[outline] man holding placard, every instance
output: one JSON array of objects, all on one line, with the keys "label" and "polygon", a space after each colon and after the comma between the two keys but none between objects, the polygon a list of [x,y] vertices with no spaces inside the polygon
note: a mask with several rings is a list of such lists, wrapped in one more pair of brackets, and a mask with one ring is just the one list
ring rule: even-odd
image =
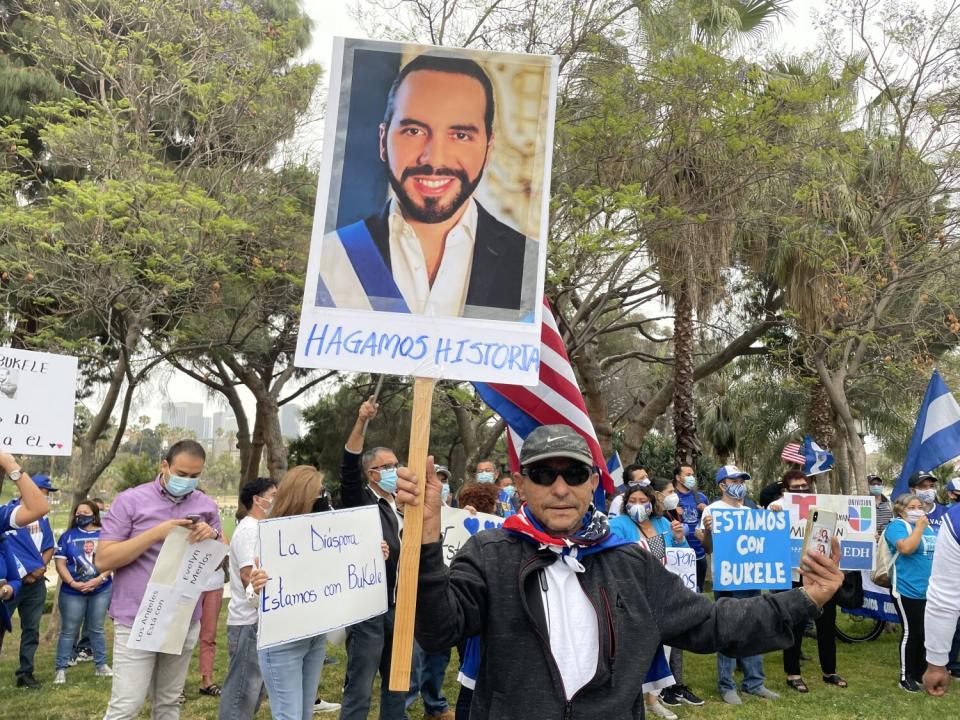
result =
[{"label": "man holding placard", "polygon": [[[428,651],[448,647],[472,635],[479,635],[484,651],[471,708],[471,720],[576,717],[622,717],[627,713],[642,715],[644,698],[637,671],[649,667],[660,642],[703,654],[719,649],[736,656],[755,654],[791,644],[794,626],[816,615],[843,582],[835,561],[813,553],[804,560],[811,565],[803,589],[748,600],[715,602],[686,590],[681,580],[640,547],[611,534],[604,515],[591,506],[598,480],[590,448],[582,436],[569,426],[545,424],[526,437],[519,457],[523,470],[518,489],[526,500],[519,513],[505,521],[503,528],[483,531],[470,538],[446,570],[441,546],[440,483],[428,457],[424,498],[416,630],[417,641]],[[406,467],[399,472],[397,499],[405,506],[422,503],[416,478]]]},{"label": "man holding placard", "polygon": [[153,707],[153,717],[159,720],[176,720],[180,715],[179,698],[188,672],[191,655],[199,635],[200,604],[195,607],[185,641],[179,654],[169,654],[127,647],[133,625],[165,539],[174,527],[188,528],[190,543],[219,538],[222,529],[216,502],[196,489],[205,464],[205,450],[194,440],[181,440],[171,446],[161,463],[161,470],[155,480],[121,492],[115,499],[103,521],[98,552],[98,568],[103,571],[115,570],[113,594],[109,612],[115,623],[112,694],[104,720],[136,719],[145,700],[150,696]]},{"label": "man holding placard", "polygon": [[[715,525],[714,513],[744,513],[753,511],[743,505],[747,489],[745,483],[751,476],[732,465],[725,465],[717,472],[716,479],[723,493],[722,498],[705,507],[697,535],[708,553],[714,553],[713,532]],[[742,691],[769,700],[779,699],[779,695],[765,687],[764,667],[762,654],[739,655],[744,675]],[[737,692],[734,674],[737,663],[736,657],[718,651],[717,659],[718,685],[723,699],[727,704],[738,705],[743,703]],[[733,591],[714,591],[718,601],[722,598],[746,599],[761,597],[760,589]],[[786,588],[790,583],[789,556],[784,567]],[[786,534],[786,548],[789,555],[789,540]],[[785,527],[789,532],[789,522],[785,520]],[[825,601],[817,604],[821,609]],[[716,576],[715,583],[720,579]],[[715,556],[715,569],[717,564]]]},{"label": "man holding placard", "polygon": [[396,510],[395,494],[399,462],[391,449],[378,447],[363,452],[365,430],[368,423],[376,417],[378,406],[372,395],[359,409],[357,419],[343,451],[340,475],[342,501],[344,508],[376,505],[379,510],[384,539],[389,549],[385,565],[389,609],[387,613],[347,627],[347,664],[340,720],[366,720],[370,708],[373,679],[379,670],[381,678],[380,720],[404,720],[406,693],[389,691],[388,682],[393,640],[393,623],[396,598],[397,560],[400,554],[399,534],[401,519]]}]

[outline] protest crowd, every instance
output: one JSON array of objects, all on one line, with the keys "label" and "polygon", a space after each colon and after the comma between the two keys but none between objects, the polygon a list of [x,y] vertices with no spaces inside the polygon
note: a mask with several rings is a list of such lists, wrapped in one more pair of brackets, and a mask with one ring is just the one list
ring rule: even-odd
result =
[{"label": "protest crowd", "polygon": [[[411,472],[391,448],[364,446],[365,428],[378,417],[375,398],[363,402],[342,451],[339,500],[335,504],[321,472],[309,466],[292,467],[279,481],[259,476],[239,490],[240,520],[231,538],[223,537],[217,505],[203,491],[204,449],[191,439],[171,445],[154,481],[119,493],[107,509],[96,498],[78,503],[65,532],[54,538],[47,517],[47,495],[58,491],[47,476],[23,474],[14,456],[0,453],[3,472],[15,483],[19,497],[0,508],[1,627],[9,634],[14,613],[20,614],[18,687],[40,691],[33,668],[50,560],[59,577],[60,628],[53,684],[68,684],[90,658],[97,676],[113,679],[104,719],[135,718],[147,702],[155,718],[180,718],[192,653],[200,645],[199,694],[218,696],[222,719],[253,718],[265,701],[273,718],[284,720],[338,712],[340,718],[368,718],[375,677],[380,675],[379,717],[400,720],[419,696],[427,718],[490,718],[537,717],[677,717],[677,708],[705,704],[697,693],[714,681],[724,704],[740,705],[746,695],[774,703],[780,696],[766,686],[771,653],[780,653],[787,686],[798,693],[815,692],[800,675],[801,643],[808,625],[814,625],[822,682],[840,690],[848,687],[836,663],[835,615],[851,575],[838,569],[836,539],[828,556],[810,550],[784,590],[708,591],[710,553],[717,553],[726,511],[786,514],[786,493],[814,493],[817,478],[793,468],[750,499],[747,474],[728,464],[708,484],[687,465],[676,468],[673,478],[650,477],[639,463],[624,467],[621,489],[597,507],[597,476],[587,442],[568,425],[543,425],[528,436],[520,452],[520,473],[502,472],[498,462],[484,459],[454,495],[448,470],[429,459],[423,494]],[[346,674],[340,703],[318,697],[328,635],[317,634],[258,649],[259,605],[271,577],[269,561],[261,562],[258,522],[361,507],[376,507],[382,530],[387,612],[346,626]],[[960,479],[949,480],[947,506],[938,502],[934,476],[918,471],[909,478],[909,490],[890,502],[879,477],[871,476],[870,491],[881,519],[875,541],[888,549],[890,590],[902,627],[898,682],[903,691],[944,694],[951,678],[960,680]],[[183,640],[172,652],[131,647],[131,630],[166,537],[181,527],[188,543],[229,543],[229,549],[196,598]],[[407,693],[389,690],[399,558],[405,510],[422,504],[424,518],[411,683]],[[446,566],[440,528],[443,508],[459,508],[474,517],[496,516],[502,527],[476,533]],[[225,583],[230,589],[226,618],[229,665],[221,686],[214,681],[212,658]],[[716,679],[683,675],[683,652],[716,653]],[[664,568],[672,548],[689,552],[690,584]],[[458,674],[459,697],[444,697],[446,674]],[[113,652],[105,646],[106,616],[113,620]],[[510,673],[504,662],[521,664],[527,672]]]},{"label": "protest crowd", "polygon": [[[355,14],[394,40],[333,37],[331,64],[303,63],[313,25],[333,24],[342,4],[291,0],[0,2],[0,188],[0,299],[5,317],[0,362],[0,483],[14,498],[0,507],[0,653],[16,657],[16,703],[0,703],[0,718],[27,718],[93,682],[103,720],[177,720],[202,703],[222,720],[278,719],[407,720],[421,709],[425,720],[604,720],[786,714],[783,694],[818,711],[884,687],[906,704],[955,718],[960,676],[960,408],[933,364],[957,372],[957,179],[960,175],[960,0],[929,14],[869,0],[834,1],[822,20],[824,44],[851,43],[840,53],[732,57],[742,38],[761,34],[789,4],[764,0],[551,2],[357,1]],[[161,362],[226,400],[237,424],[217,437],[229,470],[212,482],[218,449],[211,435],[166,424],[151,453],[130,452],[122,487],[99,482],[132,432],[131,412]],[[699,443],[699,381],[748,367],[740,408],[767,410],[757,387],[808,409],[806,425],[793,407],[776,430],[753,415],[749,448],[720,407],[731,394],[718,389],[711,456]],[[867,458],[862,411],[907,377],[933,374],[906,453],[894,441],[909,393],[883,407],[885,465]],[[884,645],[887,676],[865,679],[838,644],[849,616],[899,638]],[[309,450],[281,430],[280,411],[308,391],[321,394]],[[311,107],[324,112],[323,158],[295,157]],[[667,461],[651,460],[669,410],[674,436]],[[51,523],[51,496],[73,492],[66,523]],[[237,488],[236,526],[214,494]],[[882,49],[869,53],[871,29],[881,15]],[[346,377],[378,378],[369,393]],[[403,418],[387,413],[392,396],[403,402]]]}]

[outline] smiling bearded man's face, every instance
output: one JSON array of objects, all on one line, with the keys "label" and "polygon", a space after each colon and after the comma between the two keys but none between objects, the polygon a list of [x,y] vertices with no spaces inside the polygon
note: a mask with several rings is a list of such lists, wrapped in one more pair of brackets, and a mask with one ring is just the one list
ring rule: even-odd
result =
[{"label": "smiling bearded man's face", "polygon": [[408,75],[397,90],[394,110],[389,127],[380,125],[380,156],[387,164],[389,179],[406,218],[421,223],[442,223],[454,217],[473,193],[481,179],[492,139],[488,137],[485,128],[486,97],[482,83],[468,75],[430,70],[417,70]]}]

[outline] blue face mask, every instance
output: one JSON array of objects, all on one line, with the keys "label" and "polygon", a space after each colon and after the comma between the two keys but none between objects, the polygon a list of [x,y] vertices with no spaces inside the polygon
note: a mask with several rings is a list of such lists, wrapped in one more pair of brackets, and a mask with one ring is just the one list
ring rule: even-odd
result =
[{"label": "blue face mask", "polygon": [[483,471],[481,472],[477,472],[476,477],[478,483],[494,483],[494,473],[489,471]]},{"label": "blue face mask", "polygon": [[450,488],[449,483],[443,483],[441,493],[441,503],[445,505],[450,493]]},{"label": "blue face mask", "polygon": [[631,504],[627,506],[627,513],[629,517],[639,524],[648,519],[652,510],[652,507],[650,503],[645,503],[641,504]]},{"label": "blue face mask", "polygon": [[194,491],[198,486],[199,478],[187,478],[171,474],[168,479],[166,485],[166,489],[169,494],[175,497],[182,497]]},{"label": "blue face mask", "polygon": [[90,525],[94,522],[94,517],[91,515],[76,515],[75,518],[76,526],[80,528],[86,527]]},{"label": "blue face mask", "polygon": [[873,496],[878,496],[882,495],[883,489],[881,485],[869,485],[869,493]]},{"label": "blue face mask", "polygon": [[395,494],[397,489],[397,478],[398,476],[396,468],[385,468],[378,471],[379,473],[379,487],[385,492],[391,494]]},{"label": "blue face mask", "polygon": [[743,500],[746,495],[746,486],[742,483],[728,483],[725,489],[725,493],[731,498],[735,500]]},{"label": "blue face mask", "polygon": [[511,498],[516,494],[516,489],[513,485],[509,485],[502,488],[502,492],[506,495],[507,498]]}]

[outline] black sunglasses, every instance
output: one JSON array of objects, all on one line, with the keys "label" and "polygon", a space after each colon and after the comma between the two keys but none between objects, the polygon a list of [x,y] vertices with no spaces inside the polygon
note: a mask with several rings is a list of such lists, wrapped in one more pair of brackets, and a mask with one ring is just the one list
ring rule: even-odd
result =
[{"label": "black sunglasses", "polygon": [[545,466],[537,466],[523,469],[523,474],[536,484],[543,486],[551,486],[556,480],[561,475],[568,486],[579,486],[586,482],[592,474],[591,469],[581,464],[562,469]]}]

